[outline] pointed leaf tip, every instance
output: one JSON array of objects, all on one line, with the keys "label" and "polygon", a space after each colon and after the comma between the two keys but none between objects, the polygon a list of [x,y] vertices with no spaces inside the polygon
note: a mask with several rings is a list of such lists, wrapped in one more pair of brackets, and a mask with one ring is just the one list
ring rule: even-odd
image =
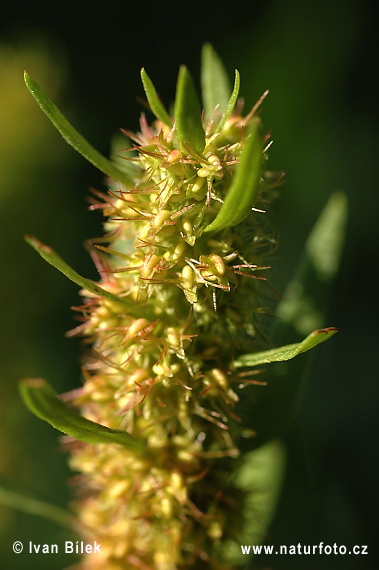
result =
[{"label": "pointed leaf tip", "polygon": [[147,74],[143,67],[141,70],[141,77],[146,96],[152,112],[153,112],[157,119],[158,119],[171,128],[172,126],[172,121],[169,115],[160,100],[157,93],[153,83]]},{"label": "pointed leaf tip", "polygon": [[143,443],[139,441],[126,432],[112,429],[87,419],[70,407],[60,399],[52,388],[44,379],[39,378],[23,379],[19,385],[20,394],[24,402],[31,412],[41,419],[49,423],[56,429],[79,440],[92,444],[103,443],[116,443],[137,451],[142,450]]},{"label": "pointed leaf tip", "polygon": [[38,84],[24,71],[24,80],[27,87],[41,109],[47,116],[63,137],[75,150],[106,175],[125,184],[130,185],[131,181],[124,171],[119,169],[117,165],[106,158],[100,153],[81,135],[75,129],[64,116],[58,108]]},{"label": "pointed leaf tip", "polygon": [[108,291],[91,281],[81,276],[64,261],[51,247],[44,244],[35,237],[30,235],[25,235],[26,242],[34,248],[38,252],[40,256],[66,276],[70,280],[78,285],[82,288],[96,295],[117,303],[127,305],[132,314],[136,314],[135,305],[131,303],[126,299],[118,296]]},{"label": "pointed leaf tip", "polygon": [[224,126],[228,118],[232,113],[237,102],[238,97],[240,88],[240,75],[237,69],[235,69],[235,80],[233,90],[227,105],[224,113],[216,129],[216,133],[220,132]]},{"label": "pointed leaf tip", "polygon": [[302,353],[307,351],[319,344],[327,340],[336,333],[338,332],[338,328],[334,327],[327,327],[329,328],[319,329],[314,331],[305,338],[302,342],[288,345],[253,354],[248,354],[240,356],[234,363],[236,367],[250,367],[273,362],[286,361],[291,359]]},{"label": "pointed leaf tip", "polygon": [[176,131],[178,140],[181,145],[189,144],[195,151],[201,154],[205,146],[205,134],[202,123],[201,110],[196,91],[192,78],[186,66],[182,65],[180,68],[177,83],[177,87],[175,103],[175,111]]}]

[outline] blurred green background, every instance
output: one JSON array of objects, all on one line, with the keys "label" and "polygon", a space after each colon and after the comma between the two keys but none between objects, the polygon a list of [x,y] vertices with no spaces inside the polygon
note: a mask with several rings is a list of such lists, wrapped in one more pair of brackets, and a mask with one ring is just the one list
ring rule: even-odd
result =
[{"label": "blurred green background", "polygon": [[[16,382],[24,376],[45,376],[59,393],[77,386],[80,380],[80,343],[63,336],[75,323],[68,307],[78,303],[77,288],[44,262],[23,242],[23,235],[30,232],[55,249],[84,276],[97,277],[82,242],[101,233],[101,216],[87,211],[88,187],[104,189],[103,176],[68,147],[38,108],[23,84],[24,68],[46,90],[80,132],[100,151],[108,155],[111,137],[120,127],[137,130],[143,94],[138,72],[144,65],[166,104],[173,100],[178,65],[185,62],[198,78],[202,43],[210,41],[225,61],[232,80],[234,66],[240,70],[246,111],[267,88],[271,91],[264,104],[262,118],[274,141],[270,151],[270,169],[285,169],[286,181],[271,213],[281,235],[270,282],[282,293],[295,267],[307,235],[329,195],[338,188],[348,193],[350,216],[342,269],[331,300],[325,324],[341,328],[336,338],[316,349],[294,411],[283,436],[288,449],[288,468],[278,512],[269,531],[268,542],[275,544],[368,544],[369,556],[261,557],[254,561],[254,569],[325,569],[363,570],[377,567],[378,491],[378,376],[376,354],[378,313],[377,284],[377,226],[379,199],[377,177],[378,133],[378,85],[377,4],[372,0],[342,0],[310,2],[270,0],[166,5],[92,1],[51,3],[39,1],[8,4],[2,9],[0,28],[0,224],[1,295],[4,305],[1,318],[0,401],[0,482],[63,507],[70,498],[69,471],[58,444],[58,433],[32,416],[20,401]],[[0,506],[0,558],[3,568],[60,569],[73,563],[76,558],[12,553],[14,540],[53,543],[76,538],[53,523]]]}]

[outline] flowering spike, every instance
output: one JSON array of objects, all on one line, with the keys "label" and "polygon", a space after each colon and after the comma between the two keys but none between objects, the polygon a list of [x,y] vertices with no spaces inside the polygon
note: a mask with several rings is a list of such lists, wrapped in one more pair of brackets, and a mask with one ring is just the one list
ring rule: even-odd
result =
[{"label": "flowering spike", "polygon": [[[65,395],[66,404],[57,399],[46,384],[24,383],[20,388],[29,407],[46,421],[81,441],[71,444],[71,467],[81,474],[81,484],[86,490],[75,505],[83,532],[101,543],[101,554],[87,555],[79,566],[84,570],[134,569],[169,570],[193,567],[232,569],[225,553],[230,544],[237,548],[246,523],[241,506],[246,500],[244,490],[230,474],[236,469],[241,438],[257,436],[239,413],[246,387],[253,383],[265,386],[265,382],[251,381],[241,367],[291,358],[333,335],[336,329],[317,330],[301,343],[269,351],[259,319],[267,310],[267,264],[264,259],[276,244],[265,212],[282,177],[262,169],[268,141],[260,133],[260,122],[255,116],[256,107],[244,118],[236,104],[239,91],[239,75],[237,71],[232,95],[221,61],[209,45],[203,51],[203,100],[205,107],[205,124],[190,73],[185,66],[180,67],[175,104],[175,122],[169,117],[144,69],[140,72],[150,106],[158,119],[150,126],[142,114],[138,134],[127,133],[135,147],[116,153],[135,163],[133,181],[119,177],[118,170],[108,195],[93,191],[96,201],[90,209],[103,211],[105,236],[89,247],[101,278],[98,284],[82,278],[55,253],[32,237],[26,239],[46,260],[82,287],[83,302],[75,310],[81,313],[81,323],[70,335],[81,334],[92,348],[83,365],[83,388]],[[52,108],[44,95],[40,95],[45,112]]]}]

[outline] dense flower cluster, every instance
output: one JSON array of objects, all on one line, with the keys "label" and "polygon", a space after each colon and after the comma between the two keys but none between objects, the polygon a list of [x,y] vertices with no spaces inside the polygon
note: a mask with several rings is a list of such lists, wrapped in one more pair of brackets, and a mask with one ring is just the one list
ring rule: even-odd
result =
[{"label": "dense flower cluster", "polygon": [[261,258],[272,249],[273,240],[264,210],[278,180],[270,173],[262,172],[256,206],[242,223],[214,234],[203,231],[216,216],[228,192],[246,142],[249,122],[259,121],[254,112],[243,118],[239,113],[232,114],[217,133],[217,111],[205,129],[205,148],[201,154],[188,145],[178,144],[174,125],[171,129],[158,120],[150,127],[142,114],[138,135],[127,133],[134,143],[133,152],[119,152],[135,166],[135,179],[132,185],[113,184],[106,195],[94,192],[98,199],[90,208],[102,210],[107,218],[104,238],[91,245],[91,252],[101,276],[101,287],[119,296],[120,304],[83,290],[84,305],[76,309],[83,315],[83,322],[71,333],[84,335],[92,346],[83,368],[84,386],[72,395],[72,402],[88,418],[100,424],[142,437],[146,445],[144,454],[113,444],[88,444],[71,440],[71,467],[82,474],[78,479],[82,489],[77,507],[84,532],[92,534],[102,546],[100,555],[86,556],[82,563],[83,568],[114,570],[136,567],[163,570],[188,567],[194,563],[196,567],[227,568],[216,555],[224,539],[233,537],[242,523],[237,490],[228,486],[229,465],[237,458],[240,437],[250,435],[234,410],[241,388],[253,380],[233,369],[233,357],[263,345],[257,317],[265,311],[264,301],[265,267]]}]

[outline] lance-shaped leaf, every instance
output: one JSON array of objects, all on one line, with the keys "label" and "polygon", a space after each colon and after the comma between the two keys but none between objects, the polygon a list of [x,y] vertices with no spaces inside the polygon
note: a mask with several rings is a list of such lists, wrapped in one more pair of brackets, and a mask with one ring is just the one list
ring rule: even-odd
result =
[{"label": "lance-shaped leaf", "polygon": [[97,168],[106,175],[112,178],[128,185],[132,183],[130,179],[126,174],[124,170],[119,169],[118,166],[106,158],[87,142],[83,136],[79,134],[73,126],[69,122],[58,108],[51,100],[43,90],[25,71],[24,76],[26,85],[38,104],[67,142],[78,152],[83,156]]},{"label": "lance-shaped leaf", "polygon": [[156,117],[171,128],[172,126],[172,121],[169,115],[160,100],[158,96],[155,88],[151,80],[143,67],[141,70],[141,77],[146,96],[152,112],[153,112]]},{"label": "lance-shaped leaf", "polygon": [[181,66],[178,77],[175,104],[175,112],[176,132],[179,143],[183,148],[187,144],[200,154],[201,154],[205,146],[205,134],[202,123],[201,110],[198,100],[195,87],[191,76],[188,70],[185,66]]},{"label": "lance-shaped leaf", "polygon": [[26,234],[25,239],[46,261],[65,275],[69,279],[81,287],[97,295],[114,302],[127,305],[133,315],[136,306],[125,299],[109,292],[98,285],[80,275],[73,269],[51,248],[41,242],[36,237]]},{"label": "lance-shaped leaf", "polygon": [[22,380],[19,386],[21,395],[26,405],[35,415],[49,423],[56,429],[81,441],[93,444],[102,443],[114,443],[122,445],[132,450],[137,451],[143,450],[143,443],[124,431],[111,429],[105,426],[96,423],[85,418],[58,398],[53,388],[43,379],[35,378]]},{"label": "lance-shaped leaf", "polygon": [[221,208],[213,222],[206,227],[204,232],[217,232],[223,229],[231,227],[238,224],[246,218],[253,208],[258,196],[260,179],[262,171],[263,155],[263,140],[260,131],[260,123],[259,119],[255,119],[250,126],[245,147],[243,151],[231,186],[228,192]]},{"label": "lance-shaped leaf", "polygon": [[253,367],[259,365],[273,362],[286,361],[291,359],[302,353],[307,351],[328,339],[336,333],[338,329],[334,327],[328,327],[328,328],[316,330],[310,334],[301,342],[280,347],[257,353],[247,354],[240,356],[234,362],[235,367]]},{"label": "lance-shaped leaf", "polygon": [[217,106],[221,114],[225,113],[229,102],[230,86],[227,73],[221,60],[213,48],[211,44],[207,43],[203,46],[202,55],[201,77],[202,95],[202,100],[204,108],[205,122],[208,122],[216,106]]},{"label": "lance-shaped leaf", "polygon": [[220,132],[224,126],[228,118],[232,112],[236,104],[238,98],[240,86],[240,76],[238,71],[236,68],[235,73],[235,80],[233,90],[231,95],[224,113],[216,129],[216,133]]}]

